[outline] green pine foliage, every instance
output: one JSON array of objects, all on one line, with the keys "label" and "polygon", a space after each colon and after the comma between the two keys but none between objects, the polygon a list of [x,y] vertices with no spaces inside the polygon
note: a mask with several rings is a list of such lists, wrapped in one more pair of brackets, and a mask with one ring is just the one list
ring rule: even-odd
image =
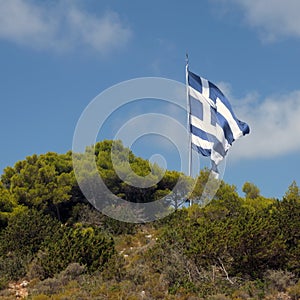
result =
[{"label": "green pine foliage", "polygon": [[68,265],[72,263],[77,263],[86,267],[88,271],[93,272],[97,270],[101,271],[105,265],[113,255],[115,253],[114,242],[112,238],[104,234],[100,228],[85,227],[78,223],[73,227],[62,226],[58,233],[53,236],[54,239],[47,247],[43,248],[43,252],[40,259],[37,263],[40,263],[44,277],[51,277],[67,268]]},{"label": "green pine foliage", "polygon": [[[160,168],[135,155],[120,142],[103,141],[85,150],[92,155],[86,158],[80,154],[59,154],[51,152],[40,155],[32,155],[10,167],[4,169],[0,182],[0,299],[15,299],[16,290],[8,289],[8,284],[28,280],[29,299],[269,299],[300,299],[300,246],[299,242],[300,212],[299,189],[296,182],[292,182],[282,200],[262,197],[258,187],[248,181],[243,185],[244,198],[239,195],[235,187],[224,182],[211,181],[207,186],[208,170],[202,170],[196,180],[174,171],[167,170],[163,176]],[[163,219],[148,224],[143,211],[138,210],[134,212],[145,224],[132,224],[112,219],[94,208],[85,198],[77,183],[88,184],[92,192],[94,175],[91,164],[92,159],[95,163],[105,183],[114,194],[130,202],[150,202],[165,197],[165,204],[174,212]],[[127,161],[138,176],[150,176],[148,180],[158,180],[152,187],[136,188],[120,179],[113,165],[111,149],[115,149],[113,161],[130,183],[131,177],[126,177]],[[123,219],[133,213],[124,205],[118,208],[107,201],[108,210],[112,209]],[[82,172],[75,178],[72,158],[77,159]],[[95,200],[106,203],[107,199],[104,193]],[[194,204],[187,208],[182,207],[188,198]],[[214,194],[212,201],[207,200]]]}]

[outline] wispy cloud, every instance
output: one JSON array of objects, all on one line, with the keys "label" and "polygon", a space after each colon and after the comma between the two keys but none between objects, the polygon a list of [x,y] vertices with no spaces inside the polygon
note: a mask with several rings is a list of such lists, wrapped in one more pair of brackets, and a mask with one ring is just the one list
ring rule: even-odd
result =
[{"label": "wispy cloud", "polygon": [[88,12],[78,7],[78,2],[68,2],[58,1],[55,6],[50,6],[45,3],[20,0],[0,0],[0,38],[5,39],[18,44],[28,46],[37,49],[46,49],[61,52],[69,51],[78,47],[87,47],[94,50],[103,55],[110,51],[123,46],[128,42],[132,34],[130,28],[122,22],[117,12],[107,11],[100,16]]},{"label": "wispy cloud", "polygon": [[176,46],[169,40],[165,38],[160,38],[156,39],[156,42],[158,50],[159,48],[159,53],[155,55],[155,57],[152,62],[150,66],[151,71],[155,73],[157,76],[162,75],[162,71],[164,68],[166,64],[166,57],[172,58],[176,52]]},{"label": "wispy cloud", "polygon": [[243,100],[239,101],[234,100],[232,96],[229,96],[232,100],[234,108],[238,118],[248,123],[251,130],[250,134],[237,141],[229,151],[231,159],[252,158],[270,158],[300,151],[300,90],[297,90],[284,95],[274,95],[262,99],[255,93],[247,95]]},{"label": "wispy cloud", "polygon": [[254,27],[258,28],[264,41],[273,41],[279,38],[289,36],[300,37],[300,17],[299,19],[300,4],[300,0],[254,0],[250,1],[246,0],[217,0],[226,3],[233,3],[239,6],[244,12],[247,23]]}]

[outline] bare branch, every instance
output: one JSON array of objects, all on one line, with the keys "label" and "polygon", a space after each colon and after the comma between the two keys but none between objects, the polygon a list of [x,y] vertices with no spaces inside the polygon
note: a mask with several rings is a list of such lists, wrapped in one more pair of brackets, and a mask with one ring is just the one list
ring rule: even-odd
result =
[{"label": "bare branch", "polygon": [[222,268],[222,269],[224,272],[228,281],[232,284],[234,284],[234,283],[229,277],[228,273],[225,268],[223,264],[221,259],[218,257],[219,262]]}]

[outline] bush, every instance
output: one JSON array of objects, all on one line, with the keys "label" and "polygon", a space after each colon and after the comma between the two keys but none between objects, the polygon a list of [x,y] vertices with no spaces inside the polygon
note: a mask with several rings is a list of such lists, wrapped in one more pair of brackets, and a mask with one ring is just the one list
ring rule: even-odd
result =
[{"label": "bush", "polygon": [[102,270],[113,254],[115,253],[114,242],[112,238],[106,235],[98,228],[88,227],[84,227],[79,224],[75,228],[63,226],[58,233],[56,240],[51,243],[45,250],[45,255],[41,256],[40,263],[44,270],[46,277],[51,277],[65,269],[70,263],[78,263],[86,266],[88,271],[91,272],[98,270]]},{"label": "bush", "polygon": [[68,266],[65,270],[60,273],[60,277],[65,279],[68,281],[74,280],[75,279],[85,272],[86,269],[85,266],[81,265],[77,263],[72,263],[68,265]]},{"label": "bush", "polygon": [[21,277],[23,277],[26,273],[26,268],[29,261],[29,257],[23,256],[21,256],[14,252],[12,252],[8,254],[8,255],[0,257],[0,276],[2,283],[2,285],[5,285],[5,282],[13,280],[17,280]]},{"label": "bush", "polygon": [[35,297],[41,296],[44,295],[51,295],[56,294],[62,291],[64,288],[66,286],[73,280],[77,279],[84,273],[86,268],[83,266],[77,263],[71,263],[71,264],[67,266],[67,268],[53,278],[48,278],[42,281],[37,283],[34,287],[32,291],[32,295],[36,295]]},{"label": "bush", "polygon": [[266,281],[269,289],[272,290],[276,290],[280,292],[286,291],[286,289],[290,286],[295,284],[295,275],[292,273],[287,271],[277,270],[268,270],[265,276]]},{"label": "bush", "polygon": [[51,217],[40,212],[36,210],[32,210],[26,209],[12,216],[9,221],[8,226],[1,232],[0,241],[1,239],[0,250],[0,255],[5,255],[10,252],[16,252],[20,256],[28,255],[32,255],[36,253],[40,248],[42,244],[48,243],[52,241],[52,237],[54,233],[58,230],[59,226],[59,222],[55,220]]}]

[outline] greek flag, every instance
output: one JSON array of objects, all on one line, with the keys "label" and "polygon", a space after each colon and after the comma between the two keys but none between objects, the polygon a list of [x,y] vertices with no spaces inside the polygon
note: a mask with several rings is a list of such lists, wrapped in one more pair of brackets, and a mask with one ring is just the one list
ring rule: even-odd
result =
[{"label": "greek flag", "polygon": [[189,104],[189,124],[190,128],[192,149],[196,150],[204,156],[211,157],[212,169],[218,178],[218,171],[217,166],[223,159],[234,141],[247,134],[250,132],[249,126],[245,123],[237,119],[228,100],[216,85],[205,79],[189,71],[187,66],[186,70],[187,74],[187,92]]}]

